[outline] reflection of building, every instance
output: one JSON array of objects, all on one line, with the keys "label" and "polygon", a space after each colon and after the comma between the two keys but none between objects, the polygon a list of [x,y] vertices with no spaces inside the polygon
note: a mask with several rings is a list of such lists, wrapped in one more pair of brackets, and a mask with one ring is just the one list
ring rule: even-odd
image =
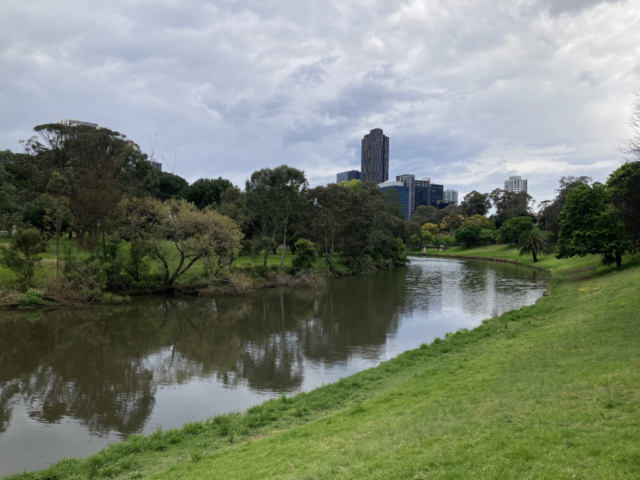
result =
[{"label": "reflection of building", "polygon": [[345,181],[355,180],[359,180],[361,179],[361,175],[360,171],[354,170],[349,170],[351,171],[342,172],[337,174],[336,183],[340,184],[338,183]]},{"label": "reflection of building", "polygon": [[509,179],[504,182],[504,189],[505,191],[517,193],[524,192],[526,193],[528,190],[527,180],[520,177],[522,176],[510,176]]},{"label": "reflection of building", "polygon": [[458,191],[449,189],[444,191],[444,200],[452,203],[457,204],[458,200]]},{"label": "reflection of building", "polygon": [[409,220],[411,214],[410,207],[410,198],[409,187],[402,182],[396,181],[387,181],[380,184],[379,186],[382,191],[394,190],[398,192],[399,199],[401,204],[402,212],[407,220]]},{"label": "reflection of building", "polygon": [[378,128],[371,130],[369,134],[365,135],[362,141],[361,160],[361,181],[374,181],[377,185],[388,180],[389,168],[389,137],[385,136],[382,129]]}]

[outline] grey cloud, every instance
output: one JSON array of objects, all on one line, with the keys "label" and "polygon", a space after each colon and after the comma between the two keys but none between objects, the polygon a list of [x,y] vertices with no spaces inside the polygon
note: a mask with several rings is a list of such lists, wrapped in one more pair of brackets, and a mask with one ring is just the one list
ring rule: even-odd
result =
[{"label": "grey cloud", "polygon": [[538,4],[552,15],[556,15],[566,13],[577,13],[599,4],[614,3],[620,2],[626,0],[538,0]]}]

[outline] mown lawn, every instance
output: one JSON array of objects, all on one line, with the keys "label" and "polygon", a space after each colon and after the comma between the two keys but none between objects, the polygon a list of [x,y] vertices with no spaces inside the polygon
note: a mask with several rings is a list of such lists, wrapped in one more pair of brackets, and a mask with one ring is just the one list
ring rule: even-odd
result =
[{"label": "mown lawn", "polygon": [[[46,471],[27,474],[15,478],[254,478],[291,478],[320,479],[337,478],[488,479],[536,478],[559,479],[640,479],[640,259],[627,257],[621,269],[598,266],[599,257],[559,261],[549,257],[545,266],[555,273],[551,293],[536,304],[487,321],[472,331],[457,333],[401,355],[379,366],[310,392],[266,402],[243,413],[222,416],[189,425],[180,430],[135,437],[84,460],[66,460]],[[498,256],[498,246],[465,251],[471,256]],[[514,253],[504,248],[499,255],[512,259]]]}]

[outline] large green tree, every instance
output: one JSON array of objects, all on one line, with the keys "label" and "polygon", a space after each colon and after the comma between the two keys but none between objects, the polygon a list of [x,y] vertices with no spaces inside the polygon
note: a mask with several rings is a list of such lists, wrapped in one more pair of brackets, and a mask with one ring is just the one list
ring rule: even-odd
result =
[{"label": "large green tree", "polygon": [[607,184],[612,194],[612,199],[614,204],[619,210],[634,244],[634,248],[637,248],[640,241],[640,155],[637,161],[627,162],[614,171],[609,177]]},{"label": "large green tree", "polygon": [[493,218],[495,222],[496,227],[500,227],[505,221],[511,218],[523,216],[533,216],[532,212],[533,198],[525,192],[516,193],[500,189],[495,189],[489,196],[496,210],[496,214]]},{"label": "large green tree", "polygon": [[558,218],[563,209],[566,202],[567,195],[570,190],[580,185],[591,183],[591,178],[586,176],[575,177],[571,176],[563,176],[559,182],[559,186],[555,191],[557,195],[554,199],[541,202],[538,217],[538,226],[547,232],[551,232],[556,240],[559,230]]},{"label": "large green tree", "polygon": [[577,255],[582,256],[589,254],[602,254],[605,265],[615,262],[619,267],[622,262],[622,256],[631,246],[631,242],[619,212],[612,203],[611,194],[604,185],[597,183],[592,186],[586,185],[581,185],[571,190],[568,194],[564,208],[559,218],[560,229],[557,247],[557,258],[569,258]]},{"label": "large green tree", "polygon": [[185,199],[194,204],[201,210],[210,205],[220,206],[221,195],[234,185],[229,181],[220,177],[217,179],[208,179],[202,178],[197,180],[192,184],[185,188],[179,193],[178,197]]},{"label": "large green tree", "polygon": [[481,193],[474,190],[464,196],[460,206],[461,212],[468,217],[476,215],[485,216],[489,211],[491,207],[491,202],[487,193]]}]

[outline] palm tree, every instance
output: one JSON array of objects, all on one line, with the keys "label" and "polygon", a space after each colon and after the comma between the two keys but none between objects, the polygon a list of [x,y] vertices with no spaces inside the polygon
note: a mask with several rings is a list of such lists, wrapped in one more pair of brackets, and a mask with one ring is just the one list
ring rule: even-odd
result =
[{"label": "palm tree", "polygon": [[538,228],[533,228],[533,229],[522,234],[519,241],[518,245],[520,256],[531,255],[533,256],[533,263],[537,262],[538,256],[552,253],[553,247],[549,242],[545,233]]}]

